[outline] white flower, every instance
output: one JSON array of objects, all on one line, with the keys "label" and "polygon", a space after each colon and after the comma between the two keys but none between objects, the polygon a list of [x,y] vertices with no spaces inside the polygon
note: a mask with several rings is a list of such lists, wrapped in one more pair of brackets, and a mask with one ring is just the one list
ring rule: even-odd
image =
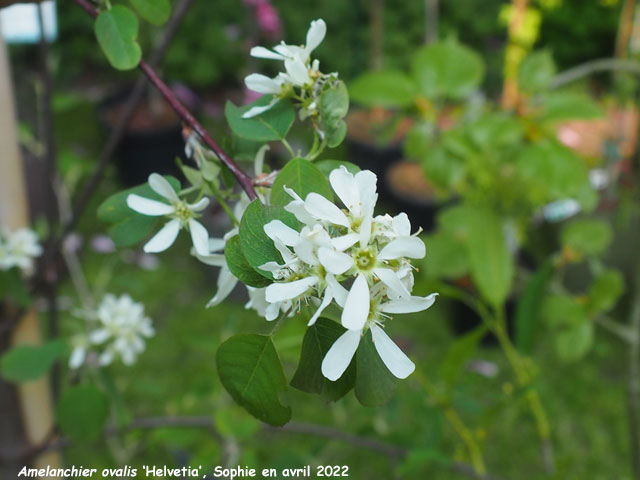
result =
[{"label": "white flower", "polygon": [[[315,100],[316,90],[322,90],[314,88],[315,81],[324,81],[326,76],[321,74],[319,70],[319,62],[310,58],[311,53],[322,41],[326,33],[326,23],[320,19],[311,22],[306,39],[306,45],[299,46],[286,44],[282,42],[271,50],[261,46],[253,47],[250,54],[254,57],[283,61],[285,71],[272,78],[259,74],[254,73],[245,77],[245,83],[248,89],[263,94],[273,95],[272,99],[267,105],[253,107],[243,114],[243,118],[251,118],[261,114],[270,109],[282,98],[291,95],[295,88],[300,89],[299,98],[304,99],[300,113],[302,119],[318,113]],[[329,77],[335,77],[335,73]]]},{"label": "white flower", "polygon": [[144,215],[153,216],[166,216],[170,219],[155,236],[150,239],[143,248],[146,253],[155,253],[164,251],[174,243],[180,229],[186,228],[190,233],[194,248],[201,255],[209,254],[208,245],[208,234],[206,228],[196,220],[198,212],[203,211],[209,204],[209,198],[203,198],[193,204],[189,204],[180,199],[169,182],[160,175],[154,173],[149,176],[149,184],[152,190],[167,200],[169,204],[132,194],[127,196],[127,205],[133,210]]},{"label": "white flower", "polygon": [[15,267],[19,268],[23,273],[30,274],[33,269],[34,259],[42,254],[43,250],[34,231],[27,228],[22,228],[11,232],[5,232],[0,235],[0,270],[8,270]]},{"label": "white flower", "polygon": [[98,359],[100,365],[107,365],[119,358],[127,365],[133,364],[139,354],[145,350],[145,343],[144,339],[153,336],[155,332],[152,326],[151,319],[144,314],[144,304],[135,302],[127,293],[118,297],[112,294],[106,294],[95,311],[84,312],[83,317],[94,325],[86,334],[77,335],[71,340],[74,347],[69,362],[70,368],[79,368],[85,361],[88,352],[92,347],[101,350]]},{"label": "white flower", "polygon": [[437,295],[435,293],[425,297],[412,297],[408,300],[387,302],[377,305],[366,324],[360,329],[349,329],[337,339],[324,357],[321,367],[322,374],[331,381],[335,381],[340,378],[349,365],[358,347],[360,340],[365,333],[367,329],[371,330],[372,339],[377,352],[385,365],[394,376],[401,379],[408,377],[415,369],[415,365],[390,338],[384,330],[382,325],[385,314],[390,313],[411,313],[425,310],[433,304]]}]

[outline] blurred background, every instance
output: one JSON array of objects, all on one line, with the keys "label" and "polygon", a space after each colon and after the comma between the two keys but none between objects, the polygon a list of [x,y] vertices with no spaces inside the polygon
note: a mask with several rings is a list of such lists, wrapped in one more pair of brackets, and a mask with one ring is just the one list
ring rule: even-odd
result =
[{"label": "blurred background", "polygon": [[[232,135],[223,117],[226,100],[245,105],[256,98],[242,84],[247,73],[277,73],[274,65],[249,57],[251,46],[303,42],[311,19],[324,18],[329,31],[316,53],[324,72],[338,72],[349,88],[351,101],[346,142],[323,157],[349,161],[379,174],[380,211],[408,212],[414,227],[423,227],[428,257],[417,266],[415,293],[441,292],[433,308],[393,324],[394,336],[428,379],[429,391],[412,379],[400,383],[392,400],[382,408],[362,408],[352,393],[335,403],[291,389],[283,401],[296,407],[292,423],[281,429],[264,426],[232,401],[219,382],[215,368],[215,350],[231,333],[267,331],[253,311],[245,309],[246,291],[239,288],[220,306],[204,308],[216,289],[217,269],[194,262],[184,238],[162,255],[143,254],[139,245],[117,246],[95,213],[101,202],[114,192],[145,182],[151,171],[182,177],[175,157],[185,158],[181,123],[155,90],[136,87],[139,71],[114,71],[97,45],[91,19],[73,1],[55,2],[55,29],[48,42],[8,35],[15,20],[2,18],[9,66],[0,82],[11,81],[30,223],[43,240],[64,231],[63,256],[55,267],[39,268],[28,289],[41,337],[62,339],[66,345],[45,387],[52,390],[50,406],[24,407],[27,384],[0,378],[0,459],[7,479],[45,452],[49,462],[98,468],[147,465],[202,466],[207,472],[217,465],[284,468],[308,465],[349,465],[351,479],[485,478],[472,470],[474,445],[481,450],[487,471],[496,478],[639,479],[640,317],[638,283],[638,75],[640,71],[640,3],[635,0],[325,0],[321,1],[279,0],[171,0],[175,20],[160,28],[142,23],[139,38],[145,59],[154,58],[160,74],[215,138],[250,171],[258,146]],[[67,367],[73,337],[83,328],[77,312],[87,297],[100,298],[105,292],[127,293],[143,304],[157,331],[132,367],[115,362],[102,372],[79,373]],[[49,432],[32,433],[22,415],[43,408],[54,412],[68,384],[94,383],[108,399],[107,429],[76,442],[63,435],[39,449]],[[16,293],[6,281],[0,284],[0,347],[6,352],[15,342]],[[275,340],[289,378],[296,369],[304,326],[288,321]],[[487,332],[482,322],[482,304],[495,304],[494,291],[505,314],[506,340]],[[219,206],[203,218],[212,237],[221,237],[231,225]],[[23,199],[9,197],[5,169],[1,211],[23,208]],[[265,161],[276,170],[288,156],[274,144]],[[481,270],[483,257],[494,258],[512,274]],[[533,388],[542,400],[544,416],[532,412],[528,398]],[[290,138],[302,148],[309,139],[298,124]],[[104,177],[87,184],[97,166],[104,164]],[[478,211],[487,217],[486,230],[472,220]],[[138,88],[141,98],[130,113],[131,95]],[[88,205],[75,219],[78,202]]]}]

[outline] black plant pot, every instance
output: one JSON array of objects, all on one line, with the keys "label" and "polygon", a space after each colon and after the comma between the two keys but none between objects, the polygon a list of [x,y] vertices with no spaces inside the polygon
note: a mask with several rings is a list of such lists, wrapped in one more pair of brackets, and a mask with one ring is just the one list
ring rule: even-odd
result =
[{"label": "black plant pot", "polygon": [[370,170],[376,174],[379,178],[384,178],[390,166],[395,162],[401,159],[403,154],[401,143],[380,146],[372,143],[366,143],[355,139],[347,138],[346,142],[350,160],[362,169]]},{"label": "black plant pot", "polygon": [[[182,179],[182,175],[176,164],[176,157],[184,158],[184,143],[181,124],[177,117],[171,112],[163,111],[157,122],[151,117],[141,125],[136,125],[137,119],[146,116],[150,109],[143,100],[139,106],[128,128],[123,135],[115,151],[115,162],[120,179],[125,186],[133,186],[146,182],[150,174],[155,172],[164,175],[172,175]],[[120,114],[127,99],[129,91],[122,91],[104,100],[100,107],[100,118],[106,130],[111,133],[118,123]],[[170,108],[162,103],[159,108]]]}]

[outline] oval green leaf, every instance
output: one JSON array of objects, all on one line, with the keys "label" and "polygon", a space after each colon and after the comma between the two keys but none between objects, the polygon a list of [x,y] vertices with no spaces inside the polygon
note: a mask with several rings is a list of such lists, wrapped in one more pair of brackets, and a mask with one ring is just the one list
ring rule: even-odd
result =
[{"label": "oval green leaf", "polygon": [[129,8],[119,5],[100,13],[96,20],[95,27],[95,33],[99,44],[113,67],[120,70],[126,70],[135,68],[141,60],[141,49],[137,42],[138,28],[138,21],[135,15]]},{"label": "oval green leaf", "polygon": [[256,271],[248,262],[242,250],[240,237],[237,235],[230,238],[226,243],[224,252],[226,261],[229,268],[233,275],[246,285],[257,288],[265,287],[272,282]]},{"label": "oval green leaf", "polygon": [[56,409],[56,420],[62,432],[70,437],[79,440],[83,440],[96,438],[102,432],[109,413],[109,404],[106,395],[95,387],[89,385],[68,388],[62,395]]},{"label": "oval green leaf", "polygon": [[382,361],[373,343],[371,332],[369,330],[361,339],[356,355],[356,372],[355,393],[358,400],[362,405],[366,406],[375,407],[385,405],[393,396],[398,380],[387,368]]},{"label": "oval green leaf", "polygon": [[164,24],[169,18],[171,10],[171,6],[168,0],[130,0],[136,10],[144,19],[157,26]]},{"label": "oval green leaf", "polygon": [[64,352],[66,348],[65,344],[60,340],[56,340],[47,343],[43,345],[33,346],[26,345],[16,346],[2,355],[0,362],[0,370],[2,377],[9,381],[19,383],[35,380],[46,374],[53,364]]},{"label": "oval green leaf", "polygon": [[354,80],[350,85],[349,91],[351,97],[355,102],[368,107],[403,108],[408,107],[413,104],[414,99],[417,93],[417,88],[413,80],[403,73],[398,71],[380,71],[378,72],[368,72]]},{"label": "oval green leaf", "polygon": [[270,109],[258,116],[251,118],[242,118],[242,115],[251,108],[255,106],[263,106],[268,104],[274,98],[270,95],[265,95],[251,104],[239,107],[228,100],[225,107],[225,116],[230,126],[234,133],[241,137],[258,142],[263,142],[281,140],[285,138],[295,119],[295,114],[292,104],[287,100],[280,100]]},{"label": "oval green leaf", "polygon": [[273,184],[271,195],[271,201],[272,205],[284,206],[291,202],[292,198],[283,190],[285,186],[296,192],[304,200],[309,193],[314,192],[319,194],[332,201],[333,197],[332,190],[326,177],[314,164],[307,160],[300,158],[295,158],[288,162],[278,175]]}]

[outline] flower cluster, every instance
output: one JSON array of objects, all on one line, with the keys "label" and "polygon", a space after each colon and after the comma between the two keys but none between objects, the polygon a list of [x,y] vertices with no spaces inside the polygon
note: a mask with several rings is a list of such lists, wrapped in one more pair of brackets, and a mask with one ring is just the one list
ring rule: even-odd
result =
[{"label": "flower cluster", "polygon": [[245,79],[246,87],[258,93],[274,95],[272,101],[263,106],[255,106],[244,113],[243,118],[250,118],[261,114],[270,109],[282,98],[293,98],[299,102],[301,120],[318,115],[318,98],[326,86],[337,80],[337,73],[324,74],[319,71],[319,60],[310,58],[312,51],[319,46],[326,34],[326,25],[322,18],[311,22],[306,38],[306,44],[300,46],[287,44],[282,42],[271,50],[261,46],[253,47],[250,52],[253,57],[283,61],[285,71],[272,78],[256,73],[248,75]]},{"label": "flower cluster", "polygon": [[72,369],[79,368],[85,361],[90,352],[97,355],[98,363],[103,366],[111,363],[119,357],[125,365],[130,365],[134,363],[138,355],[145,350],[145,339],[154,335],[151,319],[145,315],[143,303],[134,302],[130,296],[126,294],[118,297],[112,294],[106,294],[97,309],[79,313],[87,322],[87,332],[76,336],[71,340],[74,347],[68,363]]},{"label": "flower cluster", "polygon": [[413,274],[410,260],[425,257],[425,244],[415,235],[411,235],[407,214],[374,216],[377,176],[369,171],[361,171],[354,175],[343,166],[330,172],[330,184],[346,209],[342,209],[321,195],[312,192],[303,200],[293,190],[284,187],[293,200],[285,207],[305,226],[298,232],[276,219],[263,227],[283,258],[283,263],[269,262],[261,266],[263,270],[271,272],[276,281],[264,290],[266,304],[265,317],[269,320],[274,319],[280,311],[292,311],[303,302],[318,305],[309,322],[311,326],[333,301],[342,309],[341,323],[348,330],[333,344],[322,362],[322,375],[334,381],[341,377],[357,350],[361,338],[369,329],[377,351],[387,368],[398,378],[406,378],[416,367],[385,333],[383,327],[391,314],[417,312],[429,308],[435,300],[436,293],[425,297],[412,296]]},{"label": "flower cluster", "polygon": [[33,268],[34,259],[42,254],[43,249],[39,243],[37,235],[33,230],[26,228],[22,228],[11,232],[4,232],[0,233],[0,270],[9,270],[15,267],[21,270],[23,273],[28,274],[32,272]]}]

